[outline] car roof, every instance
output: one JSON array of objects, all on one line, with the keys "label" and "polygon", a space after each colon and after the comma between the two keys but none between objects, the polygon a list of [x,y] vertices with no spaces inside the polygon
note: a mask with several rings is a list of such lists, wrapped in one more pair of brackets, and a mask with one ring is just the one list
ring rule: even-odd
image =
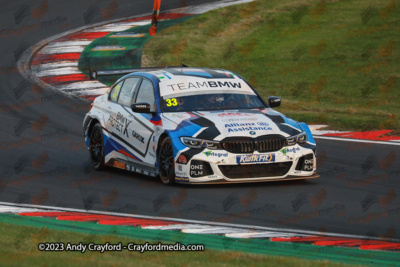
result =
[{"label": "car roof", "polygon": [[252,94],[257,94],[251,86],[240,76],[230,71],[222,69],[197,68],[181,67],[171,67],[169,68],[160,68],[142,69],[126,75],[117,81],[130,77],[140,76],[150,79],[158,87],[160,96],[164,97],[168,95],[177,95],[184,96],[207,93],[223,93],[228,92]]},{"label": "car roof", "polygon": [[190,77],[194,77],[208,79],[239,79],[244,80],[240,77],[239,77],[234,73],[227,70],[219,69],[202,68],[176,67],[171,68],[162,68],[154,70],[155,69],[146,70],[142,70],[138,72],[134,72],[125,76],[125,78],[131,76],[139,75],[140,76],[144,76],[151,75],[159,79],[161,83],[164,81],[170,81],[176,79],[181,79],[185,77],[183,76]]}]

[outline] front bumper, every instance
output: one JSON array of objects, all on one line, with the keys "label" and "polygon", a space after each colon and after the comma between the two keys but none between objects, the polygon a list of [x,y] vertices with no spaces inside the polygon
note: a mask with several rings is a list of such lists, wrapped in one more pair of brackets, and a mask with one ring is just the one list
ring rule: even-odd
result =
[{"label": "front bumper", "polygon": [[[204,182],[192,182],[192,184],[222,184],[241,183],[246,183],[265,182],[282,181],[295,180],[314,179],[321,177],[318,173],[314,173],[313,175],[305,177],[301,176],[292,176],[290,175],[283,178],[264,179],[254,180],[233,181],[229,181],[224,179],[208,181]],[[186,183],[180,181],[176,180],[176,182],[181,183]]]},{"label": "front bumper", "polygon": [[[175,163],[176,182],[181,183],[206,184],[217,183],[237,183],[254,182],[275,181],[318,178],[319,176],[316,172],[316,166],[315,145],[301,146],[297,145],[285,147],[278,151],[263,153],[256,152],[252,154],[237,154],[228,152],[224,150],[206,150],[194,155],[187,164],[183,164]],[[202,161],[202,166],[197,164]]]}]

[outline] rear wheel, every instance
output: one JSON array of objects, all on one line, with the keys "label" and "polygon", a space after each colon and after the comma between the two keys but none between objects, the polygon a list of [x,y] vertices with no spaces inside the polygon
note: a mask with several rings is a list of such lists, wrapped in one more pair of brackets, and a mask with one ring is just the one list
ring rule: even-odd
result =
[{"label": "rear wheel", "polygon": [[103,132],[100,123],[96,123],[93,127],[90,134],[90,138],[89,151],[92,164],[94,168],[95,169],[99,170],[104,169],[105,166],[104,161],[104,149]]},{"label": "rear wheel", "polygon": [[158,154],[159,174],[161,181],[165,184],[169,185],[174,183],[175,181],[175,177],[174,160],[172,144],[170,137],[166,137],[162,142],[159,148],[160,149]]}]

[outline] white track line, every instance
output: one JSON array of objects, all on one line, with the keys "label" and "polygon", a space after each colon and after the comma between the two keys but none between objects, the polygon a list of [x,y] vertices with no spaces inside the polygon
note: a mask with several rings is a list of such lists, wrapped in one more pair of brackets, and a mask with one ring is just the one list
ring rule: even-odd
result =
[{"label": "white track line", "polygon": [[189,228],[185,228],[181,230],[184,233],[203,234],[221,234],[223,235],[237,233],[242,233],[246,230],[238,228],[225,227],[209,226],[211,227],[201,229],[199,228],[195,228],[191,229]]},{"label": "white track line", "polygon": [[[400,140],[393,140],[383,141],[375,140],[359,139],[342,137],[328,136],[323,136],[326,134],[333,134],[340,133],[344,134],[347,133],[351,134],[353,132],[351,131],[344,131],[326,130],[322,130],[327,127],[329,126],[327,125],[309,125],[309,127],[314,138],[332,140],[351,141],[358,142],[353,140],[360,140],[360,142],[368,142],[372,143],[374,142],[378,144],[392,144],[392,142],[396,142],[400,143]],[[382,143],[379,142],[384,142]]]},{"label": "white track line", "polygon": [[52,76],[66,75],[73,74],[82,74],[78,68],[76,67],[66,67],[64,68],[55,69],[49,70],[41,71],[34,73],[35,75],[39,77]]},{"label": "white track line", "polygon": [[95,89],[104,88],[105,86],[105,85],[97,81],[83,81],[81,82],[75,82],[63,85],[58,86],[54,86],[58,89],[61,90],[72,90]]},{"label": "white track line", "polygon": [[85,46],[89,45],[92,41],[84,41],[79,40],[75,41],[63,41],[59,42],[55,41],[48,44],[46,47],[52,47],[50,48],[57,47],[74,46]]},{"label": "white track line", "polygon": [[93,32],[119,32],[127,30],[135,26],[122,26],[118,27],[116,26],[112,27],[108,27],[106,26],[102,28],[98,28]]},{"label": "white track line", "polygon": [[110,88],[108,87],[103,87],[105,88],[101,88],[93,89],[91,90],[90,88],[83,90],[76,90],[78,91],[72,90],[64,90],[64,92],[68,92],[74,94],[74,95],[83,96],[101,95],[107,92]]},{"label": "white track line", "polygon": [[37,65],[33,65],[31,66],[31,70],[34,72],[46,71],[49,70],[62,68],[69,67],[78,67],[78,61],[58,61],[60,62],[55,62]]},{"label": "white track line", "polygon": [[[105,26],[103,27],[99,27],[92,30],[85,31],[88,32],[118,32],[127,30],[135,26]],[[149,22],[148,23],[149,25]]]},{"label": "white track line", "polygon": [[[56,211],[82,212],[89,214],[98,214],[136,218],[169,221],[186,223],[191,224],[195,224],[221,226],[227,227],[248,229],[252,231],[260,230],[265,231],[278,232],[287,234],[306,235],[333,236],[337,237],[352,238],[360,239],[381,240],[383,239],[377,238],[349,234],[330,233],[306,230],[293,229],[289,228],[279,228],[259,226],[225,223],[194,220],[175,218],[152,216],[141,215],[127,214],[115,212],[110,212],[98,211],[79,209],[59,207],[37,205],[27,204],[19,204],[3,202],[0,202],[0,205],[6,205],[12,207],[21,208],[21,207],[41,209]],[[399,243],[400,239],[387,239]]]},{"label": "white track line", "polygon": [[312,130],[310,129],[313,135],[322,136],[320,135],[329,134],[343,133],[347,133],[349,131],[345,132],[343,131],[327,130]]},{"label": "white track line", "polygon": [[346,131],[327,130],[323,130],[330,125],[308,125],[313,135],[319,135],[335,133],[346,133]]},{"label": "white track line", "polygon": [[180,230],[184,229],[188,227],[192,228],[201,229],[209,228],[209,226],[208,225],[194,224],[172,224],[174,225],[162,226],[144,226],[140,228],[146,229],[163,230]]},{"label": "white track line", "polygon": [[171,13],[182,13],[197,14],[201,14],[212,10],[217,9],[228,6],[239,4],[248,3],[253,1],[255,0],[223,0],[225,1],[220,1],[216,3],[209,3],[197,6],[191,6],[180,8],[178,8],[170,10]]},{"label": "white track line", "polygon": [[37,54],[50,54],[69,53],[80,53],[84,50],[85,46],[77,45],[79,46],[75,46],[57,47],[49,47],[47,46],[41,49]]},{"label": "white track line", "polygon": [[36,212],[45,211],[40,209],[24,208],[18,208],[6,206],[0,206],[0,213],[19,213],[32,212]]},{"label": "white track line", "polygon": [[357,139],[345,138],[337,137],[319,136],[314,136],[314,139],[330,140],[341,141],[354,142],[363,143],[382,144],[387,145],[391,145],[400,146],[400,143],[398,143],[395,141],[377,141],[371,140]]},{"label": "white track line", "polygon": [[232,233],[224,235],[227,237],[236,238],[264,238],[283,237],[291,237],[306,236],[304,235],[295,234],[279,232],[271,231],[267,231],[263,232],[259,231],[260,232],[250,232]]},{"label": "white track line", "polygon": [[124,31],[133,27],[147,25],[151,23],[151,21],[150,20],[146,20],[144,21],[127,22],[115,23],[106,25],[86,30],[83,32],[111,32]]},{"label": "white track line", "polygon": [[[115,23],[106,25],[106,27],[121,26],[126,26],[124,27],[131,26],[129,27],[136,26],[141,26],[146,25],[151,23],[151,21],[149,20],[141,20],[143,21],[139,21],[123,22]],[[159,21],[161,21],[160,19]]]}]

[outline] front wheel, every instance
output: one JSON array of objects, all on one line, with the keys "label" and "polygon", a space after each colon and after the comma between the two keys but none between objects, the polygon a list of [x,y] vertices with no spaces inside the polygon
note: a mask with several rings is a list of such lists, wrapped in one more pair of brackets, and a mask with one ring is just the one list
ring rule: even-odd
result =
[{"label": "front wheel", "polygon": [[95,170],[100,170],[105,168],[104,159],[104,148],[103,135],[102,128],[100,124],[101,123],[96,123],[93,127],[90,134],[90,141],[89,150],[91,161],[93,166]]},{"label": "front wheel", "polygon": [[175,181],[175,175],[174,160],[172,144],[170,137],[166,137],[162,142],[160,148],[159,147],[160,150],[158,154],[159,174],[161,181],[165,184],[170,185],[174,183]]}]

